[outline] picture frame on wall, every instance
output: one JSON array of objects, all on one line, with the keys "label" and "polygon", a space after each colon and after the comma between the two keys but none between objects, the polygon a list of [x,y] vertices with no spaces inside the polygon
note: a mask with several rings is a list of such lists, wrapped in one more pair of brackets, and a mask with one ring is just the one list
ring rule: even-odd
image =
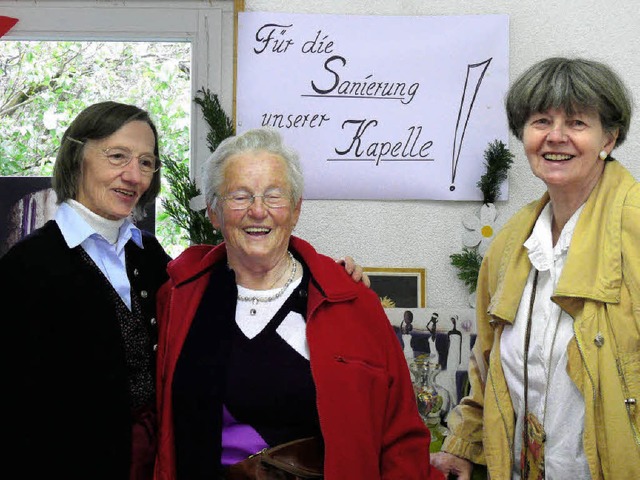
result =
[{"label": "picture frame on wall", "polygon": [[364,267],[363,269],[369,277],[371,282],[371,287],[378,295],[384,308],[425,308],[426,304],[426,268],[384,267]]}]

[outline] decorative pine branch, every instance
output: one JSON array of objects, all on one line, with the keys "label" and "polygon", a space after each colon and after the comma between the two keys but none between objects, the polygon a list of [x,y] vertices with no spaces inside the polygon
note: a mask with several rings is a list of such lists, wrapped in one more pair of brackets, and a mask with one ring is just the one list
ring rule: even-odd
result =
[{"label": "decorative pine branch", "polygon": [[[201,194],[194,181],[190,178],[188,164],[168,158],[163,160],[163,173],[170,187],[170,194],[161,200],[165,211],[174,221],[177,225],[188,232],[188,239],[191,244],[208,244],[215,245],[223,241],[221,233],[213,228],[206,214],[206,209],[198,210],[193,210],[190,205],[191,200]],[[208,149],[213,152],[224,139],[234,134],[233,123],[222,108],[217,95],[212,93],[209,89],[199,89],[194,100],[201,107],[204,118],[210,128],[207,138]]]},{"label": "decorative pine branch", "polygon": [[221,141],[234,134],[232,121],[227,115],[220,104],[218,96],[207,89],[203,88],[197,91],[197,95],[194,99],[195,103],[201,106],[204,117],[210,128],[210,130],[206,137],[209,150],[212,152],[217,148]]},{"label": "decorative pine branch", "polygon": [[468,287],[470,293],[475,292],[480,267],[482,259],[476,248],[472,248],[464,247],[462,253],[450,255],[451,264],[458,269],[457,277]]},{"label": "decorative pine branch", "polygon": [[172,218],[176,225],[187,231],[187,240],[192,244],[216,244],[221,242],[221,234],[214,230],[206,215],[206,210],[195,211],[190,206],[190,200],[200,194],[199,190],[190,178],[188,164],[166,157],[163,161],[163,173],[170,186],[170,194],[161,200],[165,213]]},{"label": "decorative pine branch", "polygon": [[499,193],[502,182],[506,180],[508,171],[513,163],[514,155],[511,153],[503,142],[499,140],[495,140],[494,142],[490,143],[484,153],[486,172],[480,179],[477,185],[483,193],[484,203],[494,203]]},{"label": "decorative pine branch", "polygon": [[[504,143],[498,139],[489,144],[484,153],[486,172],[481,177],[477,184],[478,188],[482,191],[484,204],[494,203],[499,194],[501,183],[507,179],[507,174],[514,160],[514,155],[509,151]],[[477,247],[464,247],[462,253],[454,254],[450,255],[451,264],[458,270],[457,276],[467,287],[470,294],[475,293],[480,266],[482,261],[482,257],[479,253]]]}]

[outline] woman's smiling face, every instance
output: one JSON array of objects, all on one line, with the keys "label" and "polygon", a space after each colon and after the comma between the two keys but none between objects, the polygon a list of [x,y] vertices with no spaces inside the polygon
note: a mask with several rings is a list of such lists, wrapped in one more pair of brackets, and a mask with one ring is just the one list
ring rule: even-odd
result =
[{"label": "woman's smiling face", "polygon": [[[145,191],[150,187],[152,176],[143,174],[140,170],[138,159],[140,155],[153,155],[155,146],[155,135],[147,122],[138,120],[127,123],[111,135],[99,140],[88,140],[84,148],[84,158],[81,171],[79,188],[76,200],[95,213],[110,220],[120,220],[129,216]],[[116,167],[110,164],[103,152],[106,149],[116,147],[125,148],[137,157],[124,167]]]},{"label": "woman's smiling face", "polygon": [[[233,192],[244,191],[251,195],[258,195],[247,209],[233,210],[223,198],[219,207],[209,213],[213,226],[220,229],[227,245],[227,252],[230,259],[241,257],[262,264],[272,264],[284,255],[288,247],[290,237],[300,215],[300,202],[295,206],[290,197],[290,188],[286,163],[281,157],[265,151],[251,151],[232,156],[228,159],[224,168],[224,180],[222,188],[223,197]],[[287,195],[290,201],[283,207],[274,208],[266,206],[261,195],[270,191],[279,191]]]},{"label": "woman's smiling face", "polygon": [[523,131],[523,144],[532,172],[545,183],[550,190],[557,188],[579,191],[586,188],[590,190],[600,177],[604,168],[604,161],[598,156],[603,149],[609,154],[615,145],[616,136],[605,132],[597,112],[581,112],[570,115],[559,109],[551,109],[542,113],[534,113],[528,118]]}]

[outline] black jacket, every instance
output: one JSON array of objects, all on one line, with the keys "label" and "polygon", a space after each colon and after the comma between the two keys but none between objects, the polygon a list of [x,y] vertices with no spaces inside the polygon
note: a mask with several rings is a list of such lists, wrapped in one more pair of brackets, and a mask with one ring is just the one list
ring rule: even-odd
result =
[{"label": "black jacket", "polygon": [[[119,323],[116,317],[108,285],[96,269],[81,258],[79,247],[69,250],[56,223],[51,221],[15,245],[0,260],[0,303],[3,307],[4,341],[2,368],[3,395],[8,403],[2,429],[8,450],[6,470],[15,472],[16,478],[35,479],[54,478],[127,480],[129,475],[131,440],[131,414],[125,357]],[[144,250],[131,241],[126,246],[127,269],[132,288],[139,295],[153,345],[157,340],[155,316],[155,293],[167,278],[166,267],[169,257],[154,236],[143,232]]]}]

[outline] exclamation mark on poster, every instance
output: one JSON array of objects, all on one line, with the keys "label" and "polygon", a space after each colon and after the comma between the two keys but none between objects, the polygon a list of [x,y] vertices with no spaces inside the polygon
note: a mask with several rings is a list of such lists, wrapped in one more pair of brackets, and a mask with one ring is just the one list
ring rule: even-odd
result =
[{"label": "exclamation mark on poster", "polygon": [[[467,65],[467,70],[464,87],[456,124],[453,148],[452,153],[452,173],[450,191],[455,191],[455,181],[458,163],[467,127],[476,97],[486,71],[492,59],[492,57],[480,63],[472,64]],[[461,126],[462,120],[464,124]]]}]

